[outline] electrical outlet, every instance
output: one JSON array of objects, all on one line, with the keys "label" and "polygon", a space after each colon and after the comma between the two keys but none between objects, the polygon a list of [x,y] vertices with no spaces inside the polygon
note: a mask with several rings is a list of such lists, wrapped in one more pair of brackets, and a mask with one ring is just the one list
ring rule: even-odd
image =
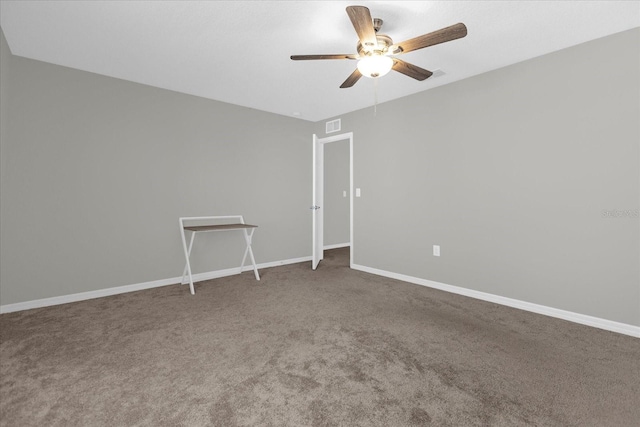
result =
[{"label": "electrical outlet", "polygon": [[433,255],[439,257],[440,255],[440,246],[438,245],[433,245]]}]

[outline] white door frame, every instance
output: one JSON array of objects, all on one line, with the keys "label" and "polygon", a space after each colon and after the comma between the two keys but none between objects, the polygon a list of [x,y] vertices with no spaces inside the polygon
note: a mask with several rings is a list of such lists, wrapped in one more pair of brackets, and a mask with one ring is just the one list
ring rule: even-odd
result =
[{"label": "white door frame", "polygon": [[354,215],[354,195],[353,186],[354,182],[353,163],[353,132],[341,134],[318,139],[317,134],[313,134],[313,198],[312,251],[312,270],[316,268],[319,261],[323,259],[323,251],[324,253],[323,243],[324,217],[323,212],[319,212],[322,207],[324,199],[324,148],[325,144],[345,140],[349,140],[349,177],[350,217],[349,221],[350,227],[349,243],[350,247],[350,267],[353,268],[354,252],[354,229],[353,225]]}]

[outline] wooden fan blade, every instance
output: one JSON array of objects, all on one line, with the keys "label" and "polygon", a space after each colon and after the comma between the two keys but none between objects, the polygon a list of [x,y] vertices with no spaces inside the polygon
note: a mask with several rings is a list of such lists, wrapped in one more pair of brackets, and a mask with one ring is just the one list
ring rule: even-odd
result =
[{"label": "wooden fan blade", "polygon": [[467,35],[467,28],[463,23],[459,23],[415,38],[413,38],[394,45],[401,50],[393,53],[405,53],[446,42],[464,37]]},{"label": "wooden fan blade", "polygon": [[392,69],[413,78],[417,80],[422,81],[428,78],[433,74],[432,72],[414,65],[398,59],[393,57],[394,63]]},{"label": "wooden fan blade", "polygon": [[356,68],[354,72],[346,79],[340,87],[341,88],[348,88],[353,86],[362,76],[362,75],[358,69]]},{"label": "wooden fan blade", "polygon": [[363,6],[348,6],[346,10],[349,17],[359,38],[360,42],[365,49],[369,50],[377,48],[377,44],[376,33],[373,25],[373,21],[370,12],[368,8]]},{"label": "wooden fan blade", "polygon": [[357,55],[353,54],[321,54],[319,55],[292,55],[290,58],[293,60],[322,60],[343,59],[357,59]]}]

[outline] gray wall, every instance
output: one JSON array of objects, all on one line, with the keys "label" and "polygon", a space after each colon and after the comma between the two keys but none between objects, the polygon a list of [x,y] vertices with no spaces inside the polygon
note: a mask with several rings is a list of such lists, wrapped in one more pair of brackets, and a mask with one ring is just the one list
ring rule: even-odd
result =
[{"label": "gray wall", "polygon": [[[350,243],[350,222],[349,202],[350,198],[349,185],[349,144],[348,140],[345,140],[336,142],[324,144],[324,204],[322,207],[324,210],[324,245],[332,245]],[[347,197],[343,196],[343,191],[346,191]]]},{"label": "gray wall", "polygon": [[[311,144],[312,124],[307,122],[8,55],[2,39],[2,107],[2,141],[2,226],[0,280],[0,302],[8,304],[180,276],[184,265],[177,219],[181,216],[244,214],[247,222],[260,225],[254,236],[254,250],[258,263],[310,256]],[[244,249],[240,234],[228,232],[205,235],[195,245],[194,271],[201,272],[239,266]]]},{"label": "gray wall", "polygon": [[[362,198],[355,198],[354,263],[362,265],[634,325],[640,325],[640,221],[637,216],[603,217],[603,210],[639,210],[640,145],[640,29],[634,29],[381,105],[374,118],[373,107],[342,116],[343,131],[354,131],[355,187],[362,187]],[[433,244],[441,245],[442,257],[432,257]],[[315,132],[322,136],[321,122]]]},{"label": "gray wall", "polygon": [[8,164],[6,150],[8,143],[8,112],[9,72],[9,65],[12,58],[4,34],[0,28],[0,304],[5,304],[2,294],[5,286],[3,278],[6,263],[4,259],[5,248],[6,222],[6,211],[7,205],[4,200],[4,196],[8,190],[8,174],[7,176]]},{"label": "gray wall", "polygon": [[[7,126],[7,115],[8,107],[7,103],[8,75],[9,70],[8,63],[9,63],[11,54],[1,29],[0,30],[0,140],[5,138]],[[4,166],[4,158],[0,155],[0,161],[3,161],[2,166]],[[0,174],[5,169],[0,166]]]},{"label": "gray wall", "polygon": [[[355,263],[640,326],[640,219],[631,217],[604,218],[602,211],[639,209],[640,30],[635,29],[378,106],[377,118],[371,108],[342,116],[343,131],[354,131],[355,186],[363,188],[363,197],[355,199]],[[311,132],[322,135],[323,123],[313,124],[7,55],[3,38],[0,75],[1,105],[0,302],[5,304],[178,276],[183,268],[177,225],[178,215],[241,213],[259,226],[254,245],[258,263],[309,255]],[[202,239],[196,249],[195,270],[204,271],[236,266],[236,235],[218,235],[218,244]],[[431,256],[432,244],[442,245],[442,257]]]},{"label": "gray wall", "polygon": [[[0,278],[1,278],[5,263],[3,260],[5,232],[5,210],[6,206],[3,195],[6,193],[7,179],[6,170],[7,172],[7,157],[5,154],[5,141],[7,141],[8,117],[8,102],[9,74],[9,63],[11,55],[4,36],[0,28]],[[2,294],[3,282],[0,280],[0,304],[3,304]]]}]

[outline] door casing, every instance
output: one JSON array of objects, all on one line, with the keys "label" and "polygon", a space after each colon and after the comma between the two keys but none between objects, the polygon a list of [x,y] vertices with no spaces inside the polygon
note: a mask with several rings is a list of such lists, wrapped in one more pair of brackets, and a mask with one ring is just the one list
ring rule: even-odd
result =
[{"label": "door casing", "polygon": [[312,269],[315,270],[324,256],[324,217],[322,208],[324,201],[324,150],[325,144],[345,140],[349,140],[349,179],[350,217],[349,221],[350,227],[350,267],[353,267],[354,253],[354,230],[353,225],[354,213],[353,168],[353,132],[346,133],[323,138],[318,138],[316,134],[313,134],[313,150],[312,209],[313,213],[312,226]]}]

